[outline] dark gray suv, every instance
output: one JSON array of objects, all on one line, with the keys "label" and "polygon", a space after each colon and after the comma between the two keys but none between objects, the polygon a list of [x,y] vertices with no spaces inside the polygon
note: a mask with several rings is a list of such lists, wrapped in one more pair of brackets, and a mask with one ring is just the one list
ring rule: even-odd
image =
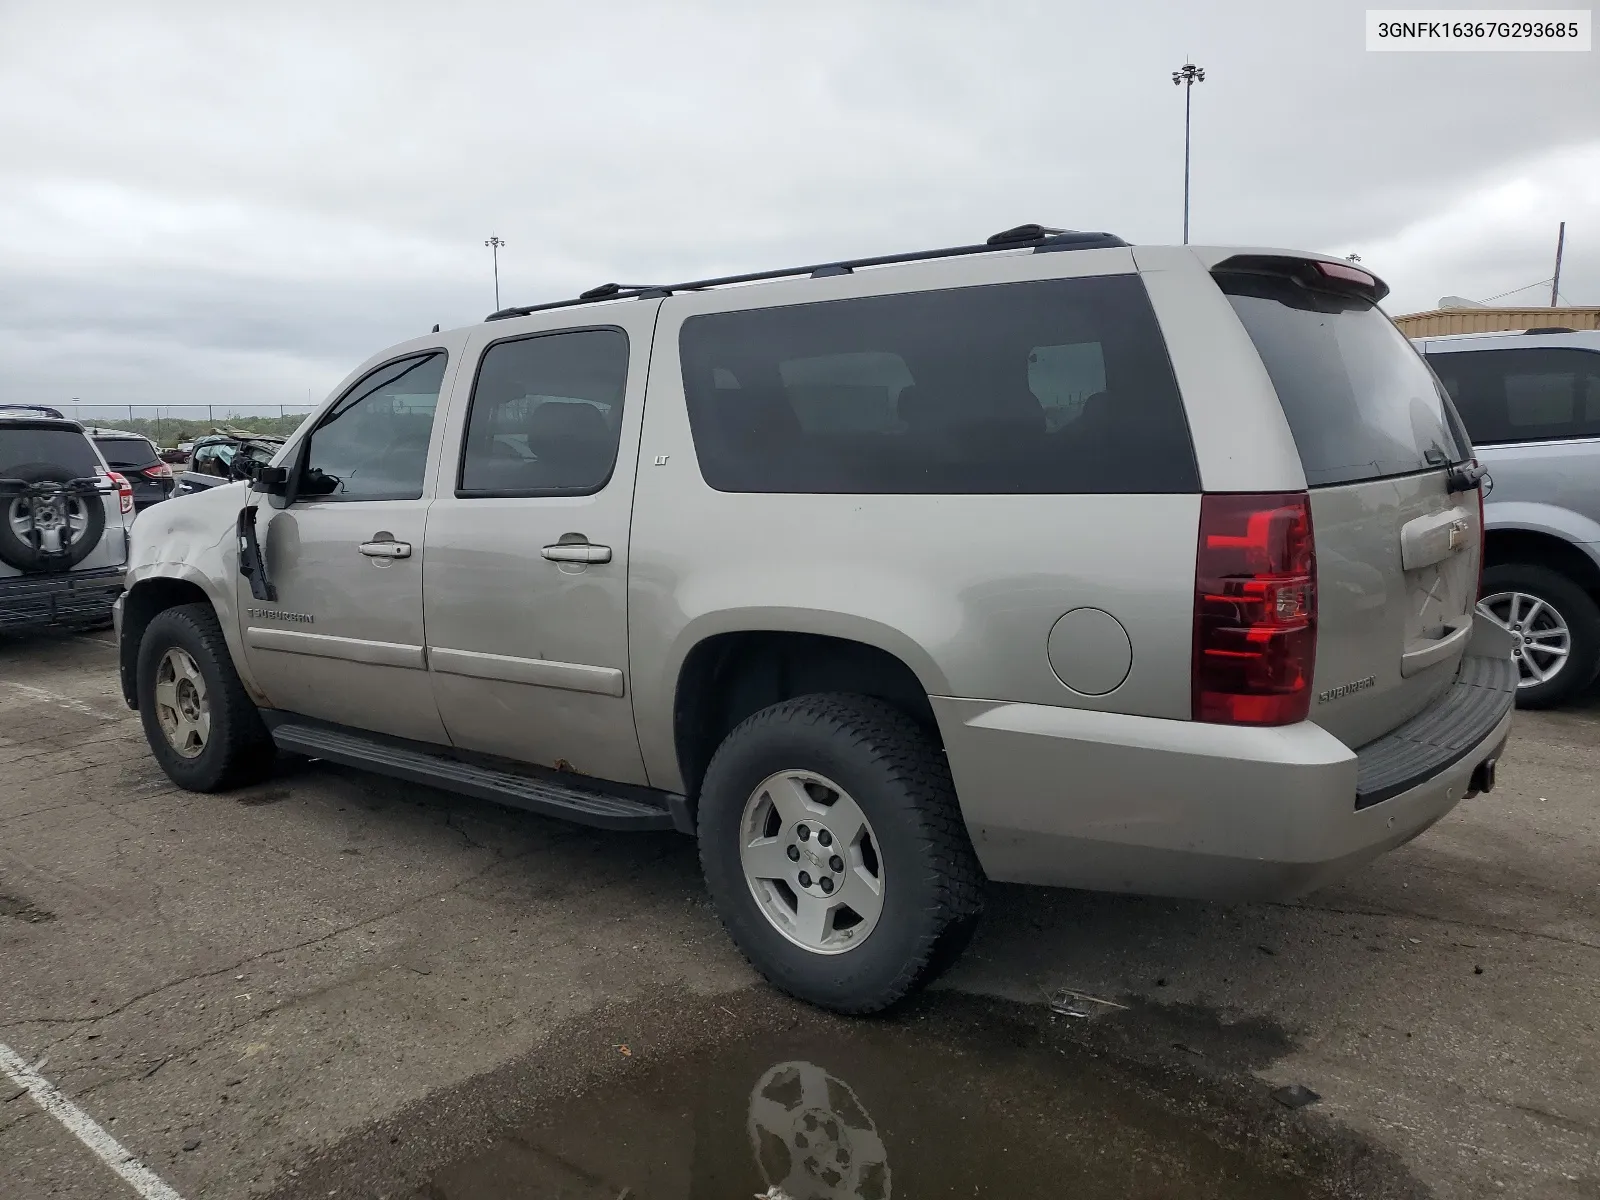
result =
[{"label": "dark gray suv", "polygon": [[1532,331],[1426,338],[1418,343],[1456,403],[1481,462],[1490,469],[1492,482],[1485,501],[1487,541],[1480,610],[1513,631],[1520,674],[1518,705],[1541,708],[1568,700],[1593,681],[1600,667],[1600,331]]}]

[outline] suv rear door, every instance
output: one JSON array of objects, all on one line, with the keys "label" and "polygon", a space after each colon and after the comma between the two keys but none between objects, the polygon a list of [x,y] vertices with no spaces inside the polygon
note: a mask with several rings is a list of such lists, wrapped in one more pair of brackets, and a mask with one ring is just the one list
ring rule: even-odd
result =
[{"label": "suv rear door", "polygon": [[1309,487],[1317,564],[1318,639],[1310,718],[1354,748],[1375,739],[1422,710],[1451,683],[1471,634],[1482,536],[1477,492],[1450,490],[1451,467],[1471,459],[1470,444],[1449,400],[1421,357],[1377,305],[1373,289],[1341,285],[1304,260],[1259,256],[1225,260],[1212,272],[1262,358],[1294,438]]}]

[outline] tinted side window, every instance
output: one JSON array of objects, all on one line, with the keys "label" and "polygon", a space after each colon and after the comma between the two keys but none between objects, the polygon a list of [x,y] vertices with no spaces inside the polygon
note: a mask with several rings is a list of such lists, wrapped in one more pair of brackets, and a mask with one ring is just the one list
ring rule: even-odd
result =
[{"label": "tinted side window", "polygon": [[1198,480],[1182,404],[1143,283],[1131,275],[984,286],[702,315],[684,321],[680,341],[689,418],[702,473],[712,488],[731,492],[972,494],[1157,493],[1198,491]]},{"label": "tinted side window", "polygon": [[585,494],[598,491],[610,478],[616,459],[628,365],[628,338],[620,329],[606,328],[547,334],[495,343],[485,351],[474,387],[457,492],[460,496]]},{"label": "tinted side window", "polygon": [[404,359],[384,365],[363,378],[325,415],[312,433],[306,465],[308,478],[302,486],[302,496],[336,500],[383,500],[416,499],[422,496],[427,454],[447,357],[441,352]]},{"label": "tinted side window", "polygon": [[1428,360],[1454,400],[1475,443],[1520,442],[1547,439],[1600,436],[1600,353],[1578,349],[1530,348],[1433,353]]}]

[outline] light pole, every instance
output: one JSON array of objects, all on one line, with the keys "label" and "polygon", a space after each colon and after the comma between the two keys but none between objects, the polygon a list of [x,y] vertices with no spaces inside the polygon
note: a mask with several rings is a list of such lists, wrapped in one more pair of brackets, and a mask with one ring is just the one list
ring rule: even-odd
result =
[{"label": "light pole", "polygon": [[1185,91],[1184,193],[1183,208],[1183,243],[1188,244],[1189,238],[1190,164],[1190,115],[1192,88],[1195,83],[1205,81],[1205,70],[1191,63],[1186,63],[1180,70],[1172,72],[1172,80],[1175,85],[1184,85]]},{"label": "light pole", "polygon": [[506,245],[505,241],[497,236],[492,236],[483,243],[492,250],[494,269],[495,307],[498,312],[500,306],[500,295],[498,277],[498,249]]}]

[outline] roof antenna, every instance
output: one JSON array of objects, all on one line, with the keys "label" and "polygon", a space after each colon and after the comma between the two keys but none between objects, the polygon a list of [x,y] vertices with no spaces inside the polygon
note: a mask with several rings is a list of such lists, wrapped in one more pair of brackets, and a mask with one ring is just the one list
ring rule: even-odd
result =
[{"label": "roof antenna", "polygon": [[440,323],[435,323],[432,327],[430,332],[435,333],[440,332]]}]

